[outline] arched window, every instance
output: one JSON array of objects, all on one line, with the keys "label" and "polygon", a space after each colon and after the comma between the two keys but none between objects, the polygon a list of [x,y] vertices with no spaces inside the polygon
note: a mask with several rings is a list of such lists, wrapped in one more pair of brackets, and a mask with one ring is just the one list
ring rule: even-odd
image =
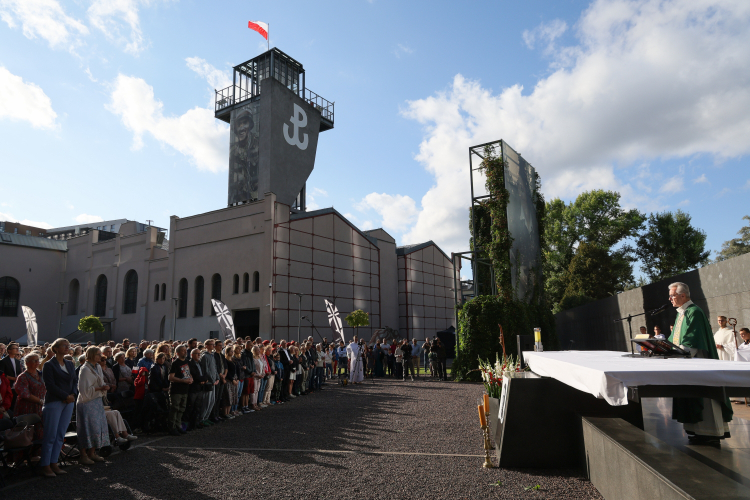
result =
[{"label": "arched window", "polygon": [[74,279],[69,283],[68,306],[68,315],[73,315],[77,314],[78,308],[78,299],[80,287],[78,279]]},{"label": "arched window", "polygon": [[245,293],[249,292],[249,275],[248,273],[244,273],[243,278],[243,293]]},{"label": "arched window", "polygon": [[135,270],[129,270],[125,276],[124,285],[124,291],[123,314],[131,314],[136,313],[137,307],[138,276]]},{"label": "arched window", "polygon": [[106,316],[107,290],[108,282],[106,276],[100,275],[97,279],[96,285],[94,315],[98,317],[102,317]]},{"label": "arched window", "polygon": [[164,282],[161,286],[161,299],[163,302],[166,298],[166,285]]},{"label": "arched window", "polygon": [[204,280],[202,276],[198,276],[195,281],[195,289],[194,312],[194,317],[203,317],[204,289]]},{"label": "arched window", "polygon": [[154,302],[160,301],[159,300],[159,284],[157,284],[155,285],[154,294]]},{"label": "arched window", "polygon": [[17,280],[8,276],[0,278],[0,317],[18,317],[18,307],[20,292],[20,285]]},{"label": "arched window", "polygon": [[259,292],[260,286],[259,276],[259,272],[255,271],[253,275],[253,291],[255,292]]},{"label": "arched window", "polygon": [[[218,274],[214,274],[212,278],[211,289],[211,298],[217,300],[221,301],[221,276]],[[215,312],[212,306],[211,308],[211,315],[215,315]]]},{"label": "arched window", "polygon": [[233,277],[233,294],[235,294],[239,293],[239,275],[237,274],[236,273]]},{"label": "arched window", "polygon": [[187,279],[184,278],[179,281],[179,288],[178,315],[179,318],[185,318],[187,315],[188,286]]}]

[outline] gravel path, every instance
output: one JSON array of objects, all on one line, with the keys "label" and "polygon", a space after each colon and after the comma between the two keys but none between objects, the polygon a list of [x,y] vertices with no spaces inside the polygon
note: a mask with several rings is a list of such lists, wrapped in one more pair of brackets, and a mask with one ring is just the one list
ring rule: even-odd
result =
[{"label": "gravel path", "polygon": [[[89,499],[228,499],[253,497],[274,499],[299,498],[395,499],[530,498],[600,499],[598,491],[576,471],[482,469],[481,433],[476,422],[476,402],[483,392],[481,385],[418,381],[413,383],[386,379],[344,388],[330,385],[323,392],[298,398],[287,404],[273,407],[179,437],[165,436],[141,437],[129,451],[111,455],[106,464],[67,467],[69,474],[53,479],[35,478],[0,491],[2,498]],[[523,490],[538,485],[540,490]]]}]

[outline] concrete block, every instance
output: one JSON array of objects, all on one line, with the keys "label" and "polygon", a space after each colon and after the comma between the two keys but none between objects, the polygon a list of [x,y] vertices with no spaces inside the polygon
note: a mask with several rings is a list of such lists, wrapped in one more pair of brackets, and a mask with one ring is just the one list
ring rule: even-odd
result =
[{"label": "concrete block", "polygon": [[[323,237],[328,241],[332,241],[334,234],[334,218],[339,218],[333,214],[325,214],[327,215],[319,216],[314,218],[314,234]],[[321,245],[325,245],[322,242]]]},{"label": "concrete block", "polygon": [[334,244],[333,240],[328,237],[321,236],[317,233],[313,235],[313,248],[317,250],[321,250],[327,252],[332,252],[334,249]]},{"label": "concrete block", "polygon": [[334,296],[333,292],[334,288],[333,283],[326,281],[313,281],[313,285],[314,295],[318,296],[332,300],[333,296]]},{"label": "concrete block", "polygon": [[352,234],[353,230],[351,226],[346,222],[340,218],[336,216],[334,219],[334,237],[336,240],[350,242],[352,241]]},{"label": "concrete block", "polygon": [[291,276],[289,279],[289,291],[292,293],[301,293],[308,294],[312,293],[312,280],[308,279]]},{"label": "concrete block", "polygon": [[[349,299],[353,298],[353,285],[338,282],[334,284],[334,295],[343,299]],[[340,311],[346,310],[339,307]],[[338,305],[338,298],[337,303]]]},{"label": "concrete block", "polygon": [[290,260],[297,261],[307,263],[312,263],[313,251],[308,247],[303,247],[295,245],[292,245],[290,249]]},{"label": "concrete block", "polygon": [[334,265],[338,272],[339,269],[346,270],[353,270],[353,261],[352,257],[345,255],[337,253],[334,257]]},{"label": "concrete block", "polygon": [[[278,275],[275,277],[275,281],[273,289],[277,292],[289,292],[289,280],[287,275]],[[285,268],[288,267],[284,265]],[[285,273],[287,270],[285,269]]]},{"label": "concrete block", "polygon": [[307,279],[312,279],[312,268],[311,264],[303,263],[292,261],[289,266],[289,273],[290,277],[302,278]]}]

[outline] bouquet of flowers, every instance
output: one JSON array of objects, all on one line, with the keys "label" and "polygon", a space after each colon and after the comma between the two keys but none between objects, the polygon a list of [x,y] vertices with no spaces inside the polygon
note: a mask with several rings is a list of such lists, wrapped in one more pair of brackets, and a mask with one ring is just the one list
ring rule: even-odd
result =
[{"label": "bouquet of flowers", "polygon": [[512,377],[514,372],[521,372],[520,360],[511,356],[503,356],[502,362],[499,358],[499,355],[496,355],[496,360],[494,364],[479,358],[479,369],[482,375],[483,382],[488,395],[493,398],[500,398],[502,391],[503,377]]}]

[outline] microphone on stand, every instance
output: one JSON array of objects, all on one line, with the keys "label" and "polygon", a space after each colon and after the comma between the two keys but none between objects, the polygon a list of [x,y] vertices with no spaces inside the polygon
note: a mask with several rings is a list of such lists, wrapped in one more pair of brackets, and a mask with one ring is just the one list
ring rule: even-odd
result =
[{"label": "microphone on stand", "polygon": [[662,312],[668,308],[671,304],[669,303],[667,303],[655,309],[650,311],[649,312],[650,315],[656,315]]}]

